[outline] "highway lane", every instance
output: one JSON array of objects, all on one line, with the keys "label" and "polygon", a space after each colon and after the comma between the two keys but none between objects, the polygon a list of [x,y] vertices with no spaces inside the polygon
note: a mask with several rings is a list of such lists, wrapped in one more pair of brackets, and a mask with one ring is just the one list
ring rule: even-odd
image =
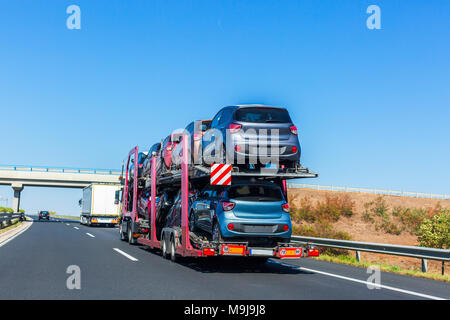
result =
[{"label": "highway lane", "polygon": [[[0,248],[0,299],[238,299],[425,299],[423,294],[438,298],[450,299],[450,285],[446,283],[381,272],[381,284],[397,289],[408,290],[403,292],[385,288],[369,290],[366,284],[356,281],[366,281],[369,276],[364,269],[309,259],[282,261],[275,260],[257,268],[252,268],[217,259],[188,259],[180,263],[175,263],[162,259],[159,253],[153,253],[140,246],[131,246],[119,240],[117,228],[98,228],[82,226],[73,221],[54,222],[40,221],[36,220],[28,230]],[[80,266],[81,274],[81,290],[69,290],[66,286],[66,280],[71,275],[66,273],[67,268],[72,265]]]}]

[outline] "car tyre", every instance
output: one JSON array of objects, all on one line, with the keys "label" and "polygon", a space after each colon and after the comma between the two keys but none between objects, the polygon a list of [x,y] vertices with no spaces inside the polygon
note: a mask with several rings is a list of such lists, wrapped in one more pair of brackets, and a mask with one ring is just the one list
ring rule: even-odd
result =
[{"label": "car tyre", "polygon": [[219,221],[215,221],[213,226],[212,235],[212,240],[218,242],[223,242],[223,238],[220,230],[220,226],[218,222]]},{"label": "car tyre", "polygon": [[197,229],[196,225],[195,216],[194,212],[191,212],[189,216],[189,229],[191,232],[195,232]]}]

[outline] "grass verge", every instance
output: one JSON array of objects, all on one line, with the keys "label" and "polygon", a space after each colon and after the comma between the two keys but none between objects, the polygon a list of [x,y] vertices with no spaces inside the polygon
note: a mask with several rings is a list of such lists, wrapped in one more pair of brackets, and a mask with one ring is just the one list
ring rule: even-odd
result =
[{"label": "grass verge", "polygon": [[360,267],[367,268],[375,265],[379,267],[381,271],[390,272],[405,275],[424,278],[446,282],[450,282],[450,276],[430,272],[426,273],[421,272],[421,270],[417,269],[404,269],[397,266],[386,263],[382,263],[371,261],[362,261],[358,262],[354,257],[346,255],[342,255],[334,256],[324,254],[318,257],[312,259],[315,259],[329,262],[340,263]]}]

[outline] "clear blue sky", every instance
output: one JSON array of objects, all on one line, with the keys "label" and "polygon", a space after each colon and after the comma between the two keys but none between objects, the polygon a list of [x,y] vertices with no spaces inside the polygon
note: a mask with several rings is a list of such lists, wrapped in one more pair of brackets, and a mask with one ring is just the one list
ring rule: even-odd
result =
[{"label": "clear blue sky", "polygon": [[[450,1],[356,1],[220,0],[48,1],[0,0],[0,111],[2,138],[0,142],[0,163],[101,168],[119,168],[129,149],[136,144],[148,147],[176,128],[182,128],[191,120],[212,117],[221,106],[242,103],[262,103],[287,107],[299,129],[303,164],[321,173],[319,179],[304,181],[310,183],[397,189],[450,194]],[[22,208],[31,211],[44,208],[67,214],[79,214],[77,203],[81,190],[25,188],[22,194]],[[66,7],[75,3],[81,7],[81,30],[67,30]],[[375,4],[381,8],[381,30],[370,30],[366,28],[367,6]],[[11,187],[0,187],[0,196],[12,198]]]}]

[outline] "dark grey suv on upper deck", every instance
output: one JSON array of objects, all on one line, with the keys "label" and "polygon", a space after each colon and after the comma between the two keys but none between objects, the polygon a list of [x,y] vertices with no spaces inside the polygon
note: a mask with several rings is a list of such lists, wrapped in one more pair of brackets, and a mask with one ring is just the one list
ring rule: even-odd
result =
[{"label": "dark grey suv on upper deck", "polygon": [[[295,168],[299,165],[301,150],[298,138],[297,128],[293,123],[288,112],[285,108],[261,105],[237,105],[225,107],[218,112],[213,119],[211,125],[211,129],[206,132],[203,138],[203,150],[204,160],[208,165],[220,159],[220,163],[224,163],[226,155],[228,155],[227,159],[235,164],[239,164],[236,159],[243,159],[247,165],[250,158],[256,159],[256,166],[262,166],[267,161],[260,157],[260,155],[278,156],[278,163],[288,168]],[[278,146],[275,151],[271,149],[275,142],[278,142]],[[266,145],[260,141],[267,141],[267,150],[259,147]],[[221,135],[222,139],[216,137]],[[251,163],[255,163],[254,159]]]}]

